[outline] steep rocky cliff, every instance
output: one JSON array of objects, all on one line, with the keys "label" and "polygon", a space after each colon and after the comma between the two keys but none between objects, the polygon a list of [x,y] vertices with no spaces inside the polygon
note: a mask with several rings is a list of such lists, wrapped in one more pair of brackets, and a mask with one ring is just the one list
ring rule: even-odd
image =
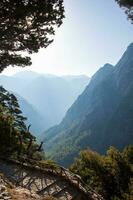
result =
[{"label": "steep rocky cliff", "polygon": [[65,165],[69,165],[81,149],[90,148],[104,154],[109,146],[113,145],[121,149],[126,145],[131,144],[133,137],[133,44],[131,44],[126,51],[116,66],[114,66],[107,64],[98,71],[92,78],[90,83],[83,93],[79,97],[68,111],[66,115],[61,124],[50,129],[44,134],[45,148],[51,157],[57,161]]}]

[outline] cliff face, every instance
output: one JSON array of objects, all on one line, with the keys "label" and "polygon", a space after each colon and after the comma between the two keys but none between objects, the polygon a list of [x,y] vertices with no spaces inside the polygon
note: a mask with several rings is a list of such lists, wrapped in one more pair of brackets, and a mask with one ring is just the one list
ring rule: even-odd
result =
[{"label": "cliff face", "polygon": [[91,81],[85,90],[79,97],[68,111],[65,117],[59,126],[54,127],[48,130],[45,134],[44,140],[46,145],[45,148],[49,153],[51,157],[62,164],[69,165],[73,160],[80,150],[87,148],[91,148],[104,154],[108,147],[114,145],[118,148],[122,148],[126,145],[130,144],[133,138],[133,82],[133,44],[131,44],[118,63],[114,67],[109,64],[107,64],[103,67],[93,76]]}]

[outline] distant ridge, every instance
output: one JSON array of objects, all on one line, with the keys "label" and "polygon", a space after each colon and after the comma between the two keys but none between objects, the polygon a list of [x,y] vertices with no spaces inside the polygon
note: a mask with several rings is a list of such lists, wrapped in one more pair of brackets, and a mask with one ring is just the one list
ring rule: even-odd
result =
[{"label": "distant ridge", "polygon": [[35,72],[29,71],[24,71],[14,74],[16,75],[10,76],[0,75],[0,85],[3,85],[6,89],[11,91],[14,93],[18,94],[21,98],[18,99],[21,104],[21,108],[27,116],[29,120],[28,121],[29,124],[32,124],[31,128],[34,134],[35,132],[38,137],[45,130],[51,126],[60,123],[66,112],[76,99],[82,92],[90,81],[89,77],[85,76],[63,76],[61,77],[49,74],[40,74]]}]

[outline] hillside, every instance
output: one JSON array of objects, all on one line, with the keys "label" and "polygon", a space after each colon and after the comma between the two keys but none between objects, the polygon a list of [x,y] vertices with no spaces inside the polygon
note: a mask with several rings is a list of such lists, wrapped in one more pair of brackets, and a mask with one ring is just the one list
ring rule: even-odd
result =
[{"label": "hillside", "polygon": [[108,147],[113,145],[121,149],[126,145],[130,144],[133,138],[133,127],[132,123],[133,115],[133,52],[133,44],[131,44],[118,63],[114,67],[108,63],[98,71],[92,78],[90,83],[82,94],[78,98],[72,106],[68,111],[62,122],[57,126],[53,127],[46,132],[44,136],[45,148],[50,156],[57,161],[64,165],[69,165],[73,160],[80,150],[90,148],[104,154]]},{"label": "hillside", "polygon": [[[44,120],[45,125],[44,129],[46,129],[53,125],[60,123],[65,114],[68,109],[76,99],[79,94],[81,94],[84,89],[88,83],[89,82],[89,78],[85,76],[80,81],[80,77],[73,77],[71,81],[70,80],[66,80],[65,78],[52,75],[46,75],[44,76],[42,75],[33,80],[30,84],[27,85],[26,89],[23,90],[22,94],[24,98],[31,102],[43,117],[43,122]],[[76,83],[78,82],[79,84]]]},{"label": "hillside", "polygon": [[17,97],[19,104],[24,116],[26,116],[27,120],[26,123],[27,125],[31,125],[30,130],[34,136],[35,135],[37,137],[39,137],[39,133],[41,133],[44,129],[45,125],[43,121],[43,118],[39,113],[29,102],[19,95],[15,93],[16,98]]},{"label": "hillside", "polygon": [[[34,72],[28,71],[23,71],[11,76],[0,75],[0,85],[3,85],[6,89],[16,93],[24,99],[26,99],[20,102],[21,108],[29,119],[29,123],[33,125],[33,132],[38,132],[38,135],[48,128],[56,124],[60,123],[66,112],[76,99],[82,92],[90,80],[87,76],[82,75],[80,76],[64,76],[60,77],[53,75],[42,75]],[[31,106],[34,107],[34,111],[36,111],[36,115],[28,110],[31,110]],[[28,106],[29,103],[29,108]],[[34,120],[37,119],[39,120]]]}]

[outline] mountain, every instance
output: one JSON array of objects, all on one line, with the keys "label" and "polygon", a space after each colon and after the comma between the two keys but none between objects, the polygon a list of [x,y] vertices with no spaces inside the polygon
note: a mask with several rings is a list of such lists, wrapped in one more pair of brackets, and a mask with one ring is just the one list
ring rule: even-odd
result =
[{"label": "mountain", "polygon": [[65,114],[68,109],[76,99],[79,94],[81,94],[85,87],[88,83],[89,82],[89,78],[85,76],[84,77],[80,77],[80,76],[76,77],[74,76],[71,80],[67,80],[63,77],[60,77],[52,75],[40,75],[32,80],[25,86],[21,92],[21,95],[29,102],[34,106],[43,117],[44,125],[45,123],[44,129],[46,129],[56,124],[60,123]]},{"label": "mountain", "polygon": [[[36,132],[40,132],[38,133],[41,134],[40,130],[43,131],[52,126],[56,124],[60,123],[66,112],[76,99],[82,92],[89,82],[90,80],[88,77],[83,75],[79,76],[64,76],[60,77],[53,75],[45,74],[47,75],[41,75],[41,74],[30,71],[23,71],[11,76],[0,75],[0,85],[3,85],[6,89],[11,91],[17,94],[23,98],[24,98],[27,104],[25,105],[23,100],[23,102],[21,106],[22,110],[31,110],[31,105],[33,110],[37,112],[37,115],[32,115],[34,114],[32,112],[26,113],[28,118],[30,118],[30,122],[34,128],[35,133]],[[39,120],[34,120],[35,116],[42,116],[37,119]],[[28,107],[28,103],[29,105],[29,109]],[[42,130],[42,126],[43,124],[43,128]]]},{"label": "mountain", "polygon": [[26,80],[30,80],[30,81],[38,77],[39,75],[40,77],[40,74],[32,71],[22,71],[20,72],[19,72],[13,75],[14,78],[17,78],[22,79],[28,81]]},{"label": "mountain", "polygon": [[24,87],[25,82],[24,82],[20,79],[19,79],[16,77],[8,76],[4,75],[0,75],[0,85],[1,85],[7,89],[12,91],[16,92],[20,91],[19,93],[21,93],[21,89],[22,88]]},{"label": "mountain", "polygon": [[37,137],[39,137],[39,133],[41,133],[44,129],[44,124],[43,119],[42,117],[36,109],[27,101],[22,97],[19,95],[15,93],[14,93],[17,98],[22,112],[23,112],[23,117],[24,115],[27,119],[26,125],[27,123],[27,125],[31,125],[30,130],[33,134],[34,135]]},{"label": "mountain", "polygon": [[114,66],[107,64],[103,67],[92,77],[91,81],[84,91],[77,99],[68,111],[64,118],[60,124],[49,129],[44,135],[45,149],[52,158],[64,165],[68,166],[82,149],[90,148],[104,154],[108,147],[113,145],[120,149],[121,149],[127,145],[132,143],[133,137],[133,44],[131,44],[118,63]]},{"label": "mountain", "polygon": [[3,85],[6,89],[19,93],[21,95],[22,92],[31,81],[39,76],[39,74],[31,71],[21,71],[23,72],[19,72],[15,74],[12,76],[0,75],[0,85]]}]

